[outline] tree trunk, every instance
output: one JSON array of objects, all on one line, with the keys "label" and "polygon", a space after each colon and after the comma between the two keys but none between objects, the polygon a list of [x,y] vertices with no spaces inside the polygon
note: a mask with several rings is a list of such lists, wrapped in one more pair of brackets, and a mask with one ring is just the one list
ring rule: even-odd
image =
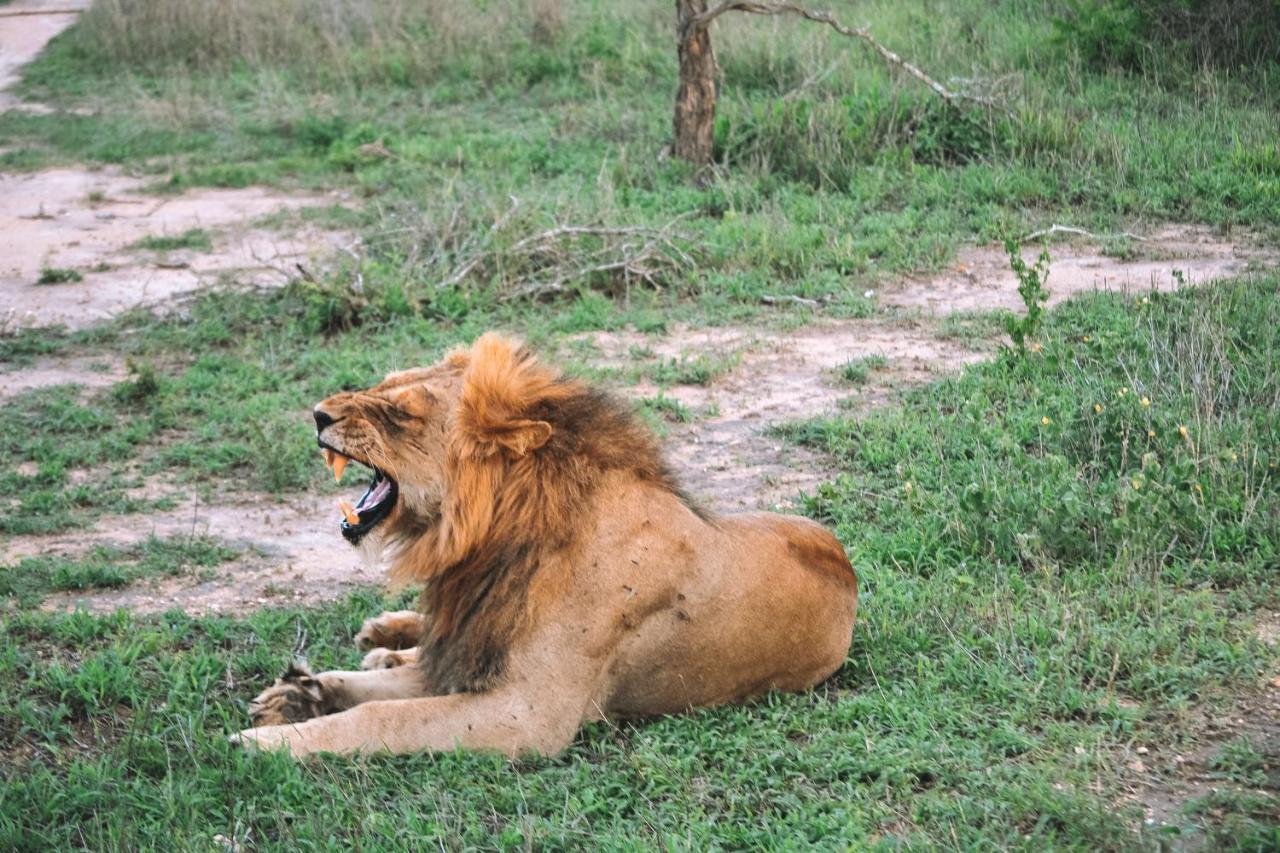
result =
[{"label": "tree trunk", "polygon": [[717,93],[717,67],[708,26],[692,26],[693,18],[707,11],[707,0],[676,0],[679,68],[679,81],[674,114],[674,134],[673,155],[700,166],[709,165],[712,161],[715,112]]}]

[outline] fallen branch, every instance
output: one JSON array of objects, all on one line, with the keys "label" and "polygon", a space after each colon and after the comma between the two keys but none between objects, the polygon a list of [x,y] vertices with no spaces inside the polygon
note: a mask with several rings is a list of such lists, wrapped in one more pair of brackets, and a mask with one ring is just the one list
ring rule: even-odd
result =
[{"label": "fallen branch", "polygon": [[814,308],[820,307],[821,302],[818,300],[789,294],[777,296],[766,294],[761,295],[761,303],[769,305],[781,304],[789,302]]},{"label": "fallen branch", "polygon": [[1099,235],[1081,228],[1054,224],[1048,228],[1035,231],[1022,238],[1023,243],[1031,242],[1057,234],[1067,234],[1086,237],[1096,240],[1105,239],[1109,236],[1118,237],[1124,237],[1144,243],[1150,239],[1130,232],[1122,232],[1112,235]]},{"label": "fallen branch", "polygon": [[752,0],[726,0],[705,12],[690,19],[686,26],[687,31],[681,34],[682,39],[687,39],[692,32],[705,28],[719,16],[732,11],[768,16],[795,15],[830,27],[841,35],[863,41],[878,53],[886,63],[898,68],[927,86],[946,102],[953,105],[960,101],[968,101],[989,108],[1004,109],[1001,105],[989,98],[951,90],[897,53],[887,48],[872,36],[868,27],[851,27],[840,22],[829,12],[814,11],[792,3],[780,2],[756,2]]}]

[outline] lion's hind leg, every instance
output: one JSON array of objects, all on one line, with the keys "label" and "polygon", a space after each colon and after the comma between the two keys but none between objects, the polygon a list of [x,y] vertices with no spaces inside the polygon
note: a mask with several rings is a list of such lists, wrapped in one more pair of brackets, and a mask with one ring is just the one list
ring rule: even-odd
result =
[{"label": "lion's hind leg", "polygon": [[424,632],[424,618],[419,612],[411,610],[385,612],[366,620],[354,639],[357,647],[364,651],[383,648],[395,651],[415,648],[418,644]]}]

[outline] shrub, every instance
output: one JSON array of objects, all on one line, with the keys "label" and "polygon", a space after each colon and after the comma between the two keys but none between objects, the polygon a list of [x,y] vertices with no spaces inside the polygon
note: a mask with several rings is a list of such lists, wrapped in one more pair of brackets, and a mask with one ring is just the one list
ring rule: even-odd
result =
[{"label": "shrub", "polygon": [[1076,47],[1085,63],[1092,67],[1138,68],[1172,48],[1185,50],[1198,63],[1228,67],[1280,62],[1280,4],[1271,0],[1070,0],[1065,15],[1054,20],[1061,41]]}]

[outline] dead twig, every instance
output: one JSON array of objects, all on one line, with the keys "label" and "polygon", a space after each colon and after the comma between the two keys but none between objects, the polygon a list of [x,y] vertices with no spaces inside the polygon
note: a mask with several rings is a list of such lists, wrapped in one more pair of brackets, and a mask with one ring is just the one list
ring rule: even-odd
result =
[{"label": "dead twig", "polygon": [[1146,242],[1149,238],[1128,232],[1122,232],[1112,235],[1099,235],[1081,228],[1054,224],[1048,228],[1035,231],[1022,238],[1022,243],[1033,242],[1057,234],[1067,234],[1086,237],[1096,240],[1104,239],[1109,236],[1124,237],[1137,241]]},{"label": "dead twig", "polygon": [[828,26],[845,37],[860,40],[869,46],[888,64],[899,69],[921,82],[949,104],[967,101],[992,109],[1006,109],[991,98],[954,91],[927,74],[916,65],[885,46],[872,36],[867,26],[853,27],[843,24],[828,12],[814,11],[792,3],[780,2],[756,2],[752,0],[727,0],[688,20],[683,38],[687,39],[692,32],[707,27],[718,17],[728,12],[734,11],[767,16],[793,15]]}]

